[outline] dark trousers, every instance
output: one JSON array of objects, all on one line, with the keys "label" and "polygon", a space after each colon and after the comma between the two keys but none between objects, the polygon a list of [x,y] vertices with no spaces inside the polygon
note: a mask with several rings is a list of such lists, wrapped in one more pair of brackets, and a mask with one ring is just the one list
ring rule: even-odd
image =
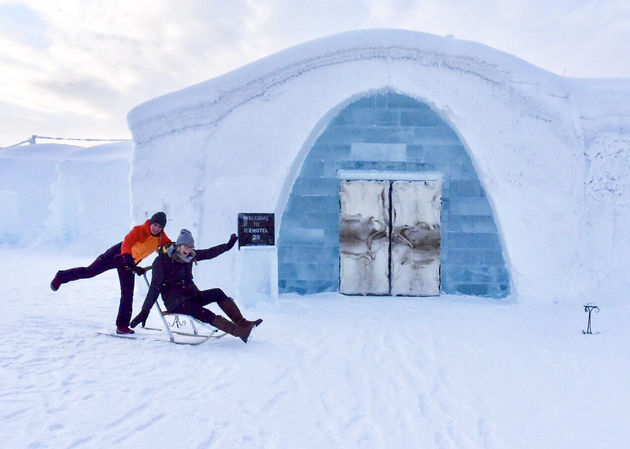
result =
[{"label": "dark trousers", "polygon": [[93,263],[86,267],[78,267],[65,270],[59,271],[60,280],[65,283],[80,279],[91,278],[111,269],[117,268],[120,283],[121,295],[117,318],[116,325],[122,327],[128,327],[131,318],[132,312],[134,285],[134,274],[132,271],[119,267],[114,258],[120,254],[122,242],[111,247],[105,252],[97,257]]},{"label": "dark trousers", "polygon": [[204,306],[214,302],[216,302],[222,310],[225,310],[223,304],[225,300],[229,299],[225,293],[220,288],[213,288],[215,289],[204,290],[191,297],[184,298],[178,306],[169,312],[186,314],[194,317],[203,322],[211,324],[216,316],[214,313],[204,307]]}]

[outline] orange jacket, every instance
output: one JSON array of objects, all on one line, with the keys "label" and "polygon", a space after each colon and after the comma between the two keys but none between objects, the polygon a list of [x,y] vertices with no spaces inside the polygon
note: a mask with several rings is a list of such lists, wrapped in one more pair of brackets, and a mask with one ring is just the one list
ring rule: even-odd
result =
[{"label": "orange jacket", "polygon": [[121,254],[131,254],[136,264],[156,250],[160,247],[171,242],[171,241],[163,230],[158,236],[153,236],[150,231],[150,220],[146,220],[144,224],[136,226],[126,235],[122,243]]}]

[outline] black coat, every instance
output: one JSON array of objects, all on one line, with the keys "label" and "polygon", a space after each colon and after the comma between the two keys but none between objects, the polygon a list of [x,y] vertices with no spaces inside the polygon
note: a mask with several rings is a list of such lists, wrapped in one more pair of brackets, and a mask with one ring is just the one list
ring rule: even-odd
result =
[{"label": "black coat", "polygon": [[141,310],[149,311],[157,299],[159,294],[162,294],[162,298],[167,310],[171,311],[175,309],[186,299],[195,296],[199,291],[193,281],[192,268],[193,262],[211,259],[222,254],[230,249],[227,244],[223,244],[207,249],[197,250],[193,259],[189,262],[181,262],[168,255],[167,250],[167,246],[161,249],[158,256],[153,263],[152,276],[150,287]]}]

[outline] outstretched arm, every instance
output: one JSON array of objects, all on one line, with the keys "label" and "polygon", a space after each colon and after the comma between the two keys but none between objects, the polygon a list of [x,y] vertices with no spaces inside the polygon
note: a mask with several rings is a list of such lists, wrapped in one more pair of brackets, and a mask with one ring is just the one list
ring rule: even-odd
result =
[{"label": "outstretched arm", "polygon": [[235,244],[238,239],[236,235],[232,234],[228,242],[208,249],[196,250],[196,260],[199,261],[204,260],[211,259],[220,255],[230,250]]}]

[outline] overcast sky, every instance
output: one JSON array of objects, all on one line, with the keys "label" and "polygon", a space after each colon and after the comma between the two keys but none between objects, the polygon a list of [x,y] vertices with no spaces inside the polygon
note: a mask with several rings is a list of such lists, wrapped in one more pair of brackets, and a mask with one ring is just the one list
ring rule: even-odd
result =
[{"label": "overcast sky", "polygon": [[517,56],[554,73],[576,77],[630,77],[630,0],[337,0],[97,0],[14,1],[0,0],[0,146],[14,144],[32,135],[92,138],[130,138],[125,116],[131,108],[154,97],[209,79],[296,44],[343,31],[370,28],[402,28],[475,41]]}]

